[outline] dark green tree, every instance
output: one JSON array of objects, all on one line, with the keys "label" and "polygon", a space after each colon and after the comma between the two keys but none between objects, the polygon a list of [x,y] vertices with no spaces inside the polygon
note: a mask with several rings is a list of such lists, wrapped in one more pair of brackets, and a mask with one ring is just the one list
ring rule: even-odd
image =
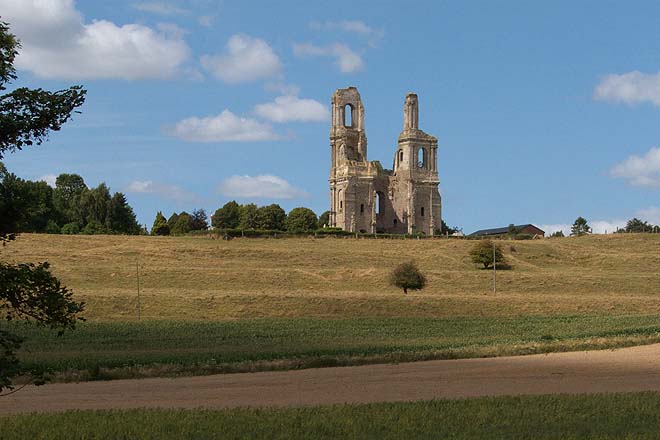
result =
[{"label": "dark green tree", "polygon": [[630,233],[642,233],[653,232],[654,226],[646,222],[636,218],[627,221],[625,228],[625,232]]},{"label": "dark green tree", "polygon": [[170,229],[170,235],[184,235],[190,231],[190,216],[187,212],[183,211],[178,216],[177,220],[174,225]]},{"label": "dark green tree", "polygon": [[551,234],[550,237],[553,238],[561,238],[565,237],[564,232],[560,230],[561,231],[556,231]]},{"label": "dark green tree", "polygon": [[591,233],[592,230],[588,223],[586,219],[580,216],[575,221],[571,227],[571,236],[579,236]]},{"label": "dark green tree", "polygon": [[[74,301],[71,291],[61,285],[60,281],[50,273],[48,262],[11,264],[0,261],[0,308],[4,319],[11,321],[26,321],[62,332],[74,328],[84,308],[84,303]],[[72,112],[84,102],[85,91],[79,85],[66,90],[52,93],[39,89],[18,88],[7,94],[0,96],[0,159],[8,152],[19,150],[26,146],[43,143],[50,131],[56,131],[69,119]],[[24,341],[8,327],[0,330],[0,391],[12,387],[12,380],[16,375],[26,373],[21,367],[17,353]],[[0,22],[0,91],[6,90],[6,84],[17,78],[13,64],[19,48],[19,43],[9,31],[8,24]],[[16,227],[24,214],[10,195],[2,194],[4,188],[0,188],[0,240],[4,245],[15,237]],[[3,165],[0,169],[3,180],[7,173]],[[36,383],[42,383],[42,379],[36,374]]]},{"label": "dark green tree", "polygon": [[424,288],[426,284],[426,279],[414,262],[410,261],[411,262],[405,262],[394,268],[390,275],[390,284],[402,289],[405,295],[406,293],[407,295],[408,289],[419,290]]},{"label": "dark green tree", "polygon": [[190,222],[190,229],[194,231],[201,230],[206,230],[209,228],[207,212],[203,209],[195,209],[191,215]]},{"label": "dark green tree", "polygon": [[318,220],[316,214],[311,209],[302,207],[292,209],[287,216],[285,225],[287,230],[292,232],[309,231],[317,229],[318,225]]},{"label": "dark green tree", "polygon": [[82,177],[76,174],[60,174],[56,179],[56,186],[53,193],[53,203],[61,218],[58,220],[63,224],[76,222],[80,228],[86,223],[86,215],[81,208],[82,198],[84,194],[89,190]]},{"label": "dark green tree", "polygon": [[213,227],[221,229],[233,229],[239,227],[240,217],[240,205],[235,201],[230,201],[216,211],[212,218],[212,223]]},{"label": "dark green tree", "polygon": [[151,235],[157,235],[162,236],[169,235],[170,231],[169,225],[168,225],[167,221],[161,211],[158,211],[151,230]]},{"label": "dark green tree", "polygon": [[475,244],[470,251],[470,256],[473,263],[478,264],[483,264],[484,268],[488,268],[493,265],[494,260],[498,264],[506,265],[506,261],[501,249],[500,246],[489,239],[482,239]]},{"label": "dark green tree", "polygon": [[83,194],[81,200],[81,204],[84,206],[86,214],[86,223],[97,223],[105,227],[106,222],[108,218],[108,214],[110,206],[111,198],[109,189],[105,183],[101,183],[96,187]]},{"label": "dark green tree", "polygon": [[324,211],[320,216],[318,222],[319,227],[326,227],[330,226],[330,211]]},{"label": "dark green tree", "polygon": [[259,226],[258,209],[255,204],[248,204],[240,206],[240,214],[239,229],[257,229]]},{"label": "dark green tree", "polygon": [[461,229],[457,227],[449,227],[445,221],[441,219],[441,226],[440,231],[439,231],[441,235],[451,235],[459,231]]},{"label": "dark green tree", "polygon": [[132,235],[136,235],[140,233],[141,228],[137,221],[135,213],[128,203],[124,194],[120,192],[116,192],[112,197],[109,204],[108,212],[108,216],[106,220],[106,226],[112,233]]},{"label": "dark green tree", "polygon": [[174,212],[173,212],[169,218],[166,220],[171,232],[172,229],[175,225],[178,220],[179,216],[178,213]]},{"label": "dark green tree", "polygon": [[257,216],[258,218],[258,228],[265,230],[278,230],[282,231],[285,229],[286,213],[278,204],[272,204],[258,208]]}]

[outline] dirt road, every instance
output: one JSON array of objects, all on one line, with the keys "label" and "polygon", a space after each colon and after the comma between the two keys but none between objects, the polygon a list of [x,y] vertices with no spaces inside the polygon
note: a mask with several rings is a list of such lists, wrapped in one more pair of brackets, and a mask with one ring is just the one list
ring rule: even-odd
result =
[{"label": "dirt road", "polygon": [[651,390],[660,390],[660,344],[614,350],[566,353],[498,358],[454,360],[291,371],[236,374],[167,379],[163,378],[47,385],[40,387],[28,387],[10,396],[0,398],[0,414],[88,409],[134,408],[140,407],[183,408],[220,408],[242,406],[285,406],[392,401],[408,401],[438,398],[457,398],[490,395],[615,392]]}]

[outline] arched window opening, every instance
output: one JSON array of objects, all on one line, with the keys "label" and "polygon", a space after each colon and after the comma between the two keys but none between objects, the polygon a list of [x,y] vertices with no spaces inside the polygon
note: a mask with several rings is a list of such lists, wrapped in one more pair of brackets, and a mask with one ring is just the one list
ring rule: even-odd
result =
[{"label": "arched window opening", "polygon": [[343,209],[343,202],[342,198],[343,194],[342,190],[340,190],[337,192],[337,196],[339,203],[339,211],[341,212]]},{"label": "arched window opening", "polygon": [[364,204],[361,204],[360,207],[360,214],[363,215],[364,213]]},{"label": "arched window opening", "polygon": [[348,104],[344,106],[344,126],[347,127],[352,127],[353,125],[353,107],[349,104]]},{"label": "arched window opening", "polygon": [[398,219],[394,219],[393,221],[393,225],[396,226],[397,226],[398,221],[396,220]]},{"label": "arched window opening", "polygon": [[424,149],[423,148],[419,148],[418,153],[418,168],[425,168],[426,164],[426,153]]},{"label": "arched window opening", "polygon": [[402,150],[400,150],[399,153],[399,162],[402,162],[403,160],[404,155]]},{"label": "arched window opening", "polygon": [[421,207],[421,216],[424,217],[425,213],[424,207]]},{"label": "arched window opening", "polygon": [[374,204],[375,202],[375,210],[377,215],[383,213],[384,209],[383,210],[384,199],[384,195],[383,193],[379,191],[380,192],[376,192],[375,199]]}]

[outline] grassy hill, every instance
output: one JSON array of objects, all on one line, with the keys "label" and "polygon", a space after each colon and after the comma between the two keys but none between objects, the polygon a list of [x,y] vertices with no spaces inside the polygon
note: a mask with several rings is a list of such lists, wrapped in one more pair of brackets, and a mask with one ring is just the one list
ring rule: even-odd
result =
[{"label": "grassy hill", "polygon": [[[137,318],[136,263],[140,264],[142,319],[232,319],[250,317],[332,317],[387,316],[426,317],[550,315],[563,314],[660,314],[660,235],[648,234],[615,235],[528,241],[501,241],[502,247],[514,270],[498,272],[498,293],[492,294],[492,273],[478,268],[469,261],[468,252],[474,241],[460,240],[363,240],[330,238],[213,240],[207,237],[68,236],[23,234],[16,242],[0,249],[0,258],[16,261],[50,261],[53,270],[87,305],[86,318],[93,321],[133,320]],[[415,259],[428,278],[428,288],[405,296],[387,283],[388,273],[399,261]]]},{"label": "grassy hill", "polygon": [[[513,269],[498,272],[498,293],[492,293],[492,272],[476,268],[467,256],[473,240],[387,240],[322,238],[213,240],[207,237],[58,236],[26,234],[0,250],[0,258],[15,261],[51,261],[53,272],[87,304],[87,322],[60,338],[44,329],[12,325],[26,340],[21,356],[26,371],[51,371],[56,380],[79,380],[248,371],[532,353],[612,347],[660,342],[660,235],[625,235],[500,242]],[[406,295],[387,284],[389,271],[399,262],[414,258],[428,277],[428,287]],[[140,265],[142,321],[138,323],[136,265]]]}]

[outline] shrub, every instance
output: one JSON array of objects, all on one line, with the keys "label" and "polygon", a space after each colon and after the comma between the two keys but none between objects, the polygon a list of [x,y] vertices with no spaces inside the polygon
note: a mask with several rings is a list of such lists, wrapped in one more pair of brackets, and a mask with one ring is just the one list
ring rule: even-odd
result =
[{"label": "shrub", "polygon": [[490,267],[493,263],[493,258],[495,255],[495,260],[497,264],[506,264],[504,256],[499,245],[496,244],[489,239],[482,239],[474,245],[470,252],[472,262],[476,264],[483,264],[484,268]]},{"label": "shrub", "polygon": [[62,227],[60,231],[62,234],[73,235],[78,234],[80,233],[80,229],[79,225],[75,222],[71,222],[64,225]]},{"label": "shrub", "polygon": [[404,294],[407,294],[408,289],[417,290],[423,289],[426,284],[426,278],[420,271],[413,261],[400,264],[390,273],[390,284],[399,288],[403,289]]},{"label": "shrub", "polygon": [[49,234],[60,234],[61,232],[60,228],[55,221],[49,219],[45,229],[45,232]]}]

